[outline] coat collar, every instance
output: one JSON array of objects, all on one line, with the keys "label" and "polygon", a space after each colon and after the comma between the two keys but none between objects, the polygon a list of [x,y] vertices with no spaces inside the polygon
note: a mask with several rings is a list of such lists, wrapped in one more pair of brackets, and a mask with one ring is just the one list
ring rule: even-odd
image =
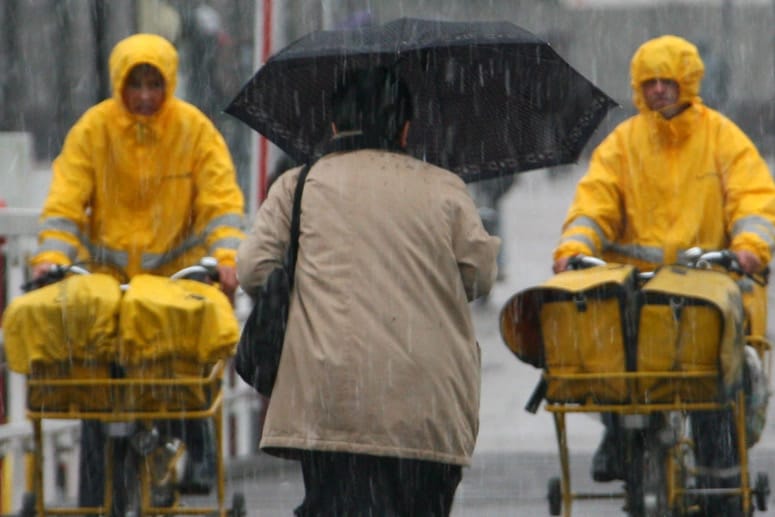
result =
[{"label": "coat collar", "polygon": [[641,114],[647,121],[651,133],[664,145],[679,145],[688,139],[691,135],[698,120],[702,115],[704,108],[701,104],[693,104],[678,115],[670,119],[666,119],[659,113],[654,111],[642,112]]},{"label": "coat collar", "polygon": [[332,138],[323,146],[321,155],[337,152],[346,152],[364,149],[383,149],[391,152],[404,153],[405,149],[402,148],[396,143],[388,141],[380,137],[367,135],[359,131],[346,131],[337,134]]}]

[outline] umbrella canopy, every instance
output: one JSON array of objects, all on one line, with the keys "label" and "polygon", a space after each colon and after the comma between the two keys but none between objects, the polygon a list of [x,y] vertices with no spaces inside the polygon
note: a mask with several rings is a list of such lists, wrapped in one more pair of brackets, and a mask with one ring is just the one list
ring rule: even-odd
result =
[{"label": "umbrella canopy", "polygon": [[405,18],[382,25],[348,30],[314,32],[294,42],[270,58],[245,85],[225,111],[258,131],[300,163],[313,159],[331,135],[331,94],[345,70],[383,66],[391,69],[410,87],[415,113],[410,128],[407,151],[418,158],[453,171],[469,182],[549,166],[575,162],[591,135],[615,102],[565,62],[547,43],[526,30],[506,22],[454,22]]}]

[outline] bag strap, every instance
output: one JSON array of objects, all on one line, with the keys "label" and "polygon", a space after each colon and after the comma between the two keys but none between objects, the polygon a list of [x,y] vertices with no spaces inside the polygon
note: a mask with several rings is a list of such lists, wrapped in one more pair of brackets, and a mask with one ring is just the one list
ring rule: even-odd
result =
[{"label": "bag strap", "polygon": [[311,164],[306,164],[302,169],[299,175],[295,191],[292,212],[290,232],[290,239],[288,253],[286,259],[286,267],[290,286],[292,286],[294,281],[296,263],[299,245],[300,223],[301,200],[306,179],[311,167]]}]

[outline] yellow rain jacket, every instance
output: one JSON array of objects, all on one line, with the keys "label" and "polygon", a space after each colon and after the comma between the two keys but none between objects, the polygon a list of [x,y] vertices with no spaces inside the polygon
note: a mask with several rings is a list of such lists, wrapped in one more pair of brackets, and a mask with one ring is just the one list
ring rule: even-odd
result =
[{"label": "yellow rain jacket", "polygon": [[[645,43],[634,55],[631,66],[631,78],[635,105],[640,112],[621,124],[594,150],[587,174],[581,179],[563,227],[562,238],[554,253],[554,260],[580,254],[601,256],[608,261],[633,264],[645,270],[654,269],[655,265],[675,262],[681,252],[689,248],[747,250],[754,252],[764,265],[770,261],[775,240],[775,185],[766,164],[750,140],[732,121],[702,104],[698,94],[704,67],[695,46],[676,36],[664,36]],[[691,106],[669,121],[646,106],[641,87],[644,81],[655,78],[673,79],[679,83],[680,101]]]},{"label": "yellow rain jacket", "polygon": [[[109,62],[113,95],[87,111],[69,132],[61,153],[53,163],[53,175],[49,194],[42,211],[38,250],[31,263],[50,262],[64,264],[87,259],[117,266],[131,276],[142,272],[166,275],[207,255],[213,256],[223,265],[234,265],[236,249],[242,237],[243,197],[235,179],[235,170],[225,141],[209,119],[194,106],[174,97],[178,59],[177,52],[169,42],[157,35],[139,34],[121,41],[112,52]],[[141,63],[151,64],[161,72],[165,80],[165,99],[160,110],[151,116],[134,115],[127,110],[120,96],[130,69]]]}]

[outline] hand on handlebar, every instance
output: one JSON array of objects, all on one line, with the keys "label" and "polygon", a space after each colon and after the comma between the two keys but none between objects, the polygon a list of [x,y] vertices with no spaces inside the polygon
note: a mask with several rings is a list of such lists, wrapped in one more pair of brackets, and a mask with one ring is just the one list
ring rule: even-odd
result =
[{"label": "hand on handlebar", "polygon": [[32,267],[32,280],[38,280],[42,277],[49,274],[57,268],[58,264],[50,262],[44,262],[37,264]]},{"label": "hand on handlebar", "polygon": [[755,254],[747,250],[740,250],[735,253],[739,265],[742,270],[749,275],[761,272],[762,268],[761,262]]},{"label": "hand on handlebar", "polygon": [[[700,247],[688,249],[683,255],[684,261],[680,262],[693,267],[708,267],[712,264],[720,266],[729,271],[745,275],[761,285],[766,285],[769,275],[769,269],[763,265],[757,255],[747,250],[732,251],[728,250],[723,250],[703,252]],[[559,259],[553,263],[553,270],[555,274],[570,269],[581,269],[592,266],[606,264],[602,259],[581,255],[576,255]]]},{"label": "hand on handlebar", "polygon": [[217,267],[218,275],[218,279],[222,290],[233,304],[234,294],[238,285],[236,273],[236,267],[219,264]]},{"label": "hand on handlebar", "polygon": [[32,279],[24,283],[21,287],[23,292],[27,292],[61,280],[65,275],[67,270],[67,266],[50,262],[43,262],[32,267]]},{"label": "hand on handlebar", "polygon": [[730,272],[745,275],[759,285],[767,285],[769,277],[769,268],[762,264],[758,257],[752,252],[745,250],[734,251],[727,250],[703,252],[697,248],[698,251],[690,250],[692,257],[688,264],[697,267],[707,267],[712,264],[720,265]]},{"label": "hand on handlebar", "polygon": [[605,261],[596,257],[584,255],[574,255],[574,256],[558,259],[553,265],[553,272],[556,274],[568,270],[574,270],[583,269],[591,267],[605,265]]},{"label": "hand on handlebar", "polygon": [[552,269],[555,274],[557,274],[564,271],[568,268],[568,264],[570,257],[565,257],[559,259],[554,262]]},{"label": "hand on handlebar", "polygon": [[[169,276],[173,279],[182,278],[195,278],[208,283],[219,283],[223,291],[232,302],[238,284],[236,276],[236,267],[217,264],[215,259],[211,257],[204,257],[199,264],[183,268]],[[82,274],[90,274],[90,270],[75,264],[68,266],[47,262],[37,264],[32,267],[32,279],[21,286],[22,291],[27,292],[61,280],[69,273]],[[128,284],[124,283],[122,289]]]}]

